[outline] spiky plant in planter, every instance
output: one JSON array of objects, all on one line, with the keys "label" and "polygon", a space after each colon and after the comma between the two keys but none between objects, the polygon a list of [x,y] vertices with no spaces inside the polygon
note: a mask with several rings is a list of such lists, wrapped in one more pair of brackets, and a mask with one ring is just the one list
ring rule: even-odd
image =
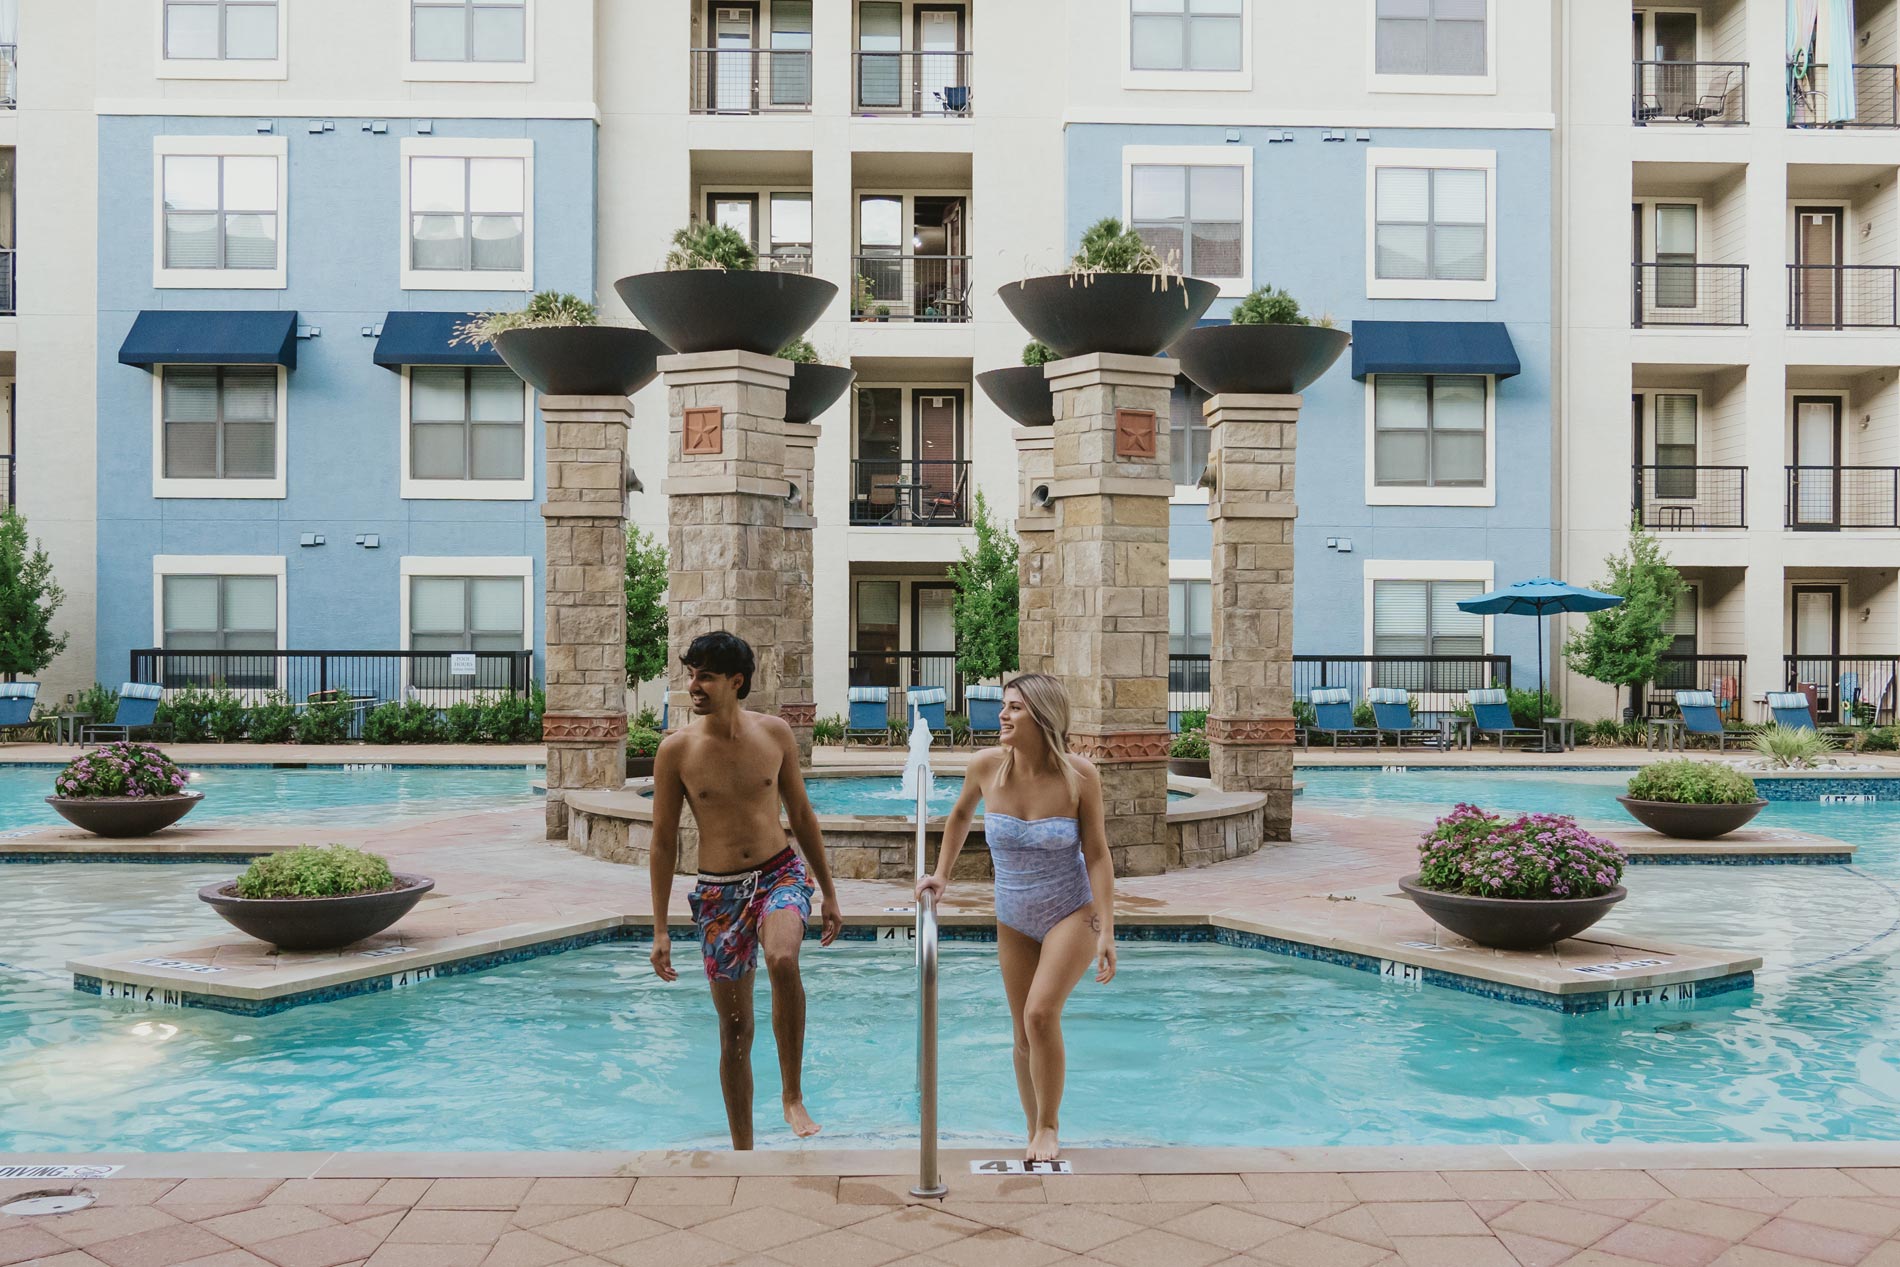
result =
[{"label": "spiky plant in planter", "polygon": [[1287,291],[1267,285],[1251,291],[1237,303],[1230,319],[1233,325],[1275,325],[1318,326],[1322,328],[1332,328],[1334,324],[1330,316],[1323,315],[1316,320],[1303,313],[1299,301]]},{"label": "spiky plant in planter", "polygon": [[728,227],[696,220],[675,232],[660,270],[621,278],[615,288],[639,321],[679,354],[736,350],[771,356],[810,328],[838,292],[835,284],[806,274],[759,270],[757,253],[743,235]]},{"label": "spiky plant in planter", "polygon": [[1215,284],[1181,275],[1177,258],[1163,256],[1135,230],[1114,217],[1104,217],[1084,230],[1065,272],[1008,283],[997,292],[1007,308],[1035,339],[1047,345],[1059,359],[1095,353],[1152,356],[1158,354],[1194,325],[1219,292]]},{"label": "spiky plant in planter", "polygon": [[565,292],[544,291],[535,293],[521,310],[473,314],[456,326],[451,345],[491,346],[499,335],[510,330],[579,327],[590,327],[598,324],[598,310],[596,305]]},{"label": "spiky plant in planter", "polygon": [[520,311],[477,313],[457,326],[452,343],[492,347],[510,369],[544,395],[630,395],[655,377],[657,358],[670,349],[647,331],[600,325],[597,305],[565,292],[539,291]]},{"label": "spiky plant in planter", "polygon": [[1165,259],[1131,227],[1126,227],[1117,217],[1103,217],[1083,232],[1070,265],[1070,272],[1079,278],[1107,274],[1142,274],[1165,278],[1179,278],[1181,274],[1173,259]]},{"label": "spiky plant in planter", "polygon": [[698,220],[675,232],[672,238],[673,248],[665,257],[664,268],[669,271],[700,269],[713,269],[725,271],[754,271],[757,267],[757,254],[745,237],[729,227]]},{"label": "spiky plant in planter", "polygon": [[778,350],[777,357],[790,362],[795,366],[792,382],[786,393],[786,421],[794,423],[809,423],[834,404],[854,381],[855,371],[848,367],[825,364],[813,344],[802,336],[794,339]]},{"label": "spiky plant in planter", "polygon": [[1815,767],[1838,748],[1832,739],[1809,728],[1773,725],[1764,728],[1757,734],[1753,745],[1755,750],[1773,769],[1806,769]]}]

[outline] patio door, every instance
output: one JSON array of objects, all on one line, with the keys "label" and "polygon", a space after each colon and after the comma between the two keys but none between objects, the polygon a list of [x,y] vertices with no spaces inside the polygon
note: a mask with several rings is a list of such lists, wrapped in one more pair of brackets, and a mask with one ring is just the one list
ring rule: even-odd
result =
[{"label": "patio door", "polygon": [[713,8],[713,63],[708,96],[708,109],[714,112],[751,113],[757,108],[757,97],[753,62],[757,45],[758,9],[756,3],[719,4]]},{"label": "patio door", "polygon": [[750,194],[709,194],[707,198],[707,220],[717,226],[731,229],[743,236],[756,252],[759,247],[758,224],[758,197]]},{"label": "patio door", "polygon": [[1792,587],[1793,612],[1793,687],[1811,696],[1817,718],[1824,721],[1835,721],[1836,698],[1834,686],[1839,650],[1839,620],[1840,590],[1833,586],[1797,586]]},{"label": "patio door", "polygon": [[943,210],[942,221],[946,257],[944,299],[944,312],[946,316],[968,318],[967,300],[969,288],[964,257],[968,255],[964,201],[959,198],[950,201]]},{"label": "patio door", "polygon": [[1698,15],[1692,11],[1647,11],[1636,14],[1638,27],[1637,60],[1661,63],[1650,68],[1651,76],[1640,91],[1652,97],[1659,118],[1674,119],[1681,112],[1696,104],[1696,62],[1698,58]]},{"label": "patio door", "polygon": [[921,523],[961,524],[964,520],[961,440],[962,432],[962,392],[918,389],[914,392],[912,451],[917,489],[916,518]]},{"label": "patio door", "polygon": [[1839,397],[1795,397],[1792,453],[1794,468],[1791,492],[1790,526],[1798,530],[1834,530],[1840,526],[1840,495],[1841,473],[1839,459],[1842,402]]},{"label": "patio door", "polygon": [[914,37],[919,63],[913,84],[912,113],[943,109],[942,95],[945,88],[963,86],[961,53],[964,39],[964,11],[961,6],[919,6],[914,9]]},{"label": "patio door", "polygon": [[955,658],[956,644],[954,613],[955,588],[950,582],[912,582],[912,648],[910,684],[922,687],[942,687],[946,693],[946,711],[961,711]]},{"label": "patio door", "polygon": [[1842,322],[1843,207],[1796,207],[1795,244],[1796,257],[1794,311],[1796,324],[1801,328],[1839,328]]}]

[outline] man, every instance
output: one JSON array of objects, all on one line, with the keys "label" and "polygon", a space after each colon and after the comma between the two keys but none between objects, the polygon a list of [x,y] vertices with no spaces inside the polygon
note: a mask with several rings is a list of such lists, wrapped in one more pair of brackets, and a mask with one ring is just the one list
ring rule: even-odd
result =
[{"label": "man", "polygon": [[[805,1003],[798,958],[813,891],[807,868],[822,894],[822,945],[831,945],[843,924],[817,821],[804,788],[794,735],[783,719],[742,709],[756,666],[751,646],[723,630],[695,638],[680,659],[691,672],[688,688],[695,722],[665,738],[657,750],[650,864],[654,911],[652,965],[663,981],[675,981],[667,917],[678,850],[677,833],[683,800],[690,802],[700,836],[698,884],[689,897],[719,1023],[721,1083],[734,1149],[753,1147],[752,1095],[753,981],[762,945],[771,983],[773,1028],[780,1062],[785,1120],[799,1138],[821,1130],[804,1107],[801,1082]],[[787,845],[779,817],[781,800],[803,856]]]}]

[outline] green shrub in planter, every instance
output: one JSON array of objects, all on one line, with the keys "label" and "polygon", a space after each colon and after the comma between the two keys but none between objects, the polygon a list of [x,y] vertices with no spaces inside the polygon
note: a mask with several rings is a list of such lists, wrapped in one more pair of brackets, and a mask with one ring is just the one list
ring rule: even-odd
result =
[{"label": "green shrub in planter", "polygon": [[247,734],[252,742],[271,744],[287,742],[291,738],[297,711],[284,693],[273,691],[248,710],[246,725]]},{"label": "green shrub in planter", "polygon": [[1642,768],[1628,781],[1627,796],[1637,800],[1703,805],[1748,803],[1759,799],[1753,780],[1743,772],[1725,764],[1684,759],[1654,762]]},{"label": "green shrub in planter", "polygon": [[638,758],[649,759],[655,756],[664,736],[657,731],[635,727],[629,729],[627,740],[627,754],[629,758]]},{"label": "green shrub in planter", "polygon": [[484,725],[487,702],[484,698],[479,697],[472,700],[463,700],[455,702],[442,712],[439,725],[440,736],[446,743],[469,744],[482,742],[484,738]]},{"label": "green shrub in planter", "polygon": [[301,744],[333,744],[343,742],[347,734],[351,713],[350,705],[336,701],[320,701],[308,705],[296,715],[292,729],[294,742]]},{"label": "green shrub in planter", "polygon": [[1209,745],[1203,730],[1184,730],[1175,736],[1171,742],[1169,752],[1170,758],[1200,760],[1209,759],[1210,753]]},{"label": "green shrub in planter", "polygon": [[395,889],[396,880],[384,858],[349,847],[334,844],[323,848],[300,846],[292,850],[255,859],[236,882],[238,896],[249,899],[337,897]]},{"label": "green shrub in planter", "polygon": [[836,745],[843,743],[845,731],[845,723],[843,717],[836,715],[816,719],[814,726],[814,745]]},{"label": "green shrub in planter", "polygon": [[1208,710],[1203,708],[1181,710],[1178,716],[1178,728],[1179,732],[1196,731],[1204,731],[1206,727],[1208,718]]},{"label": "green shrub in planter", "polygon": [[401,705],[394,702],[387,702],[370,709],[365,716],[362,733],[365,743],[383,745],[398,743],[397,726]]},{"label": "green shrub in planter", "polygon": [[197,743],[205,741],[209,736],[209,726],[212,698],[208,693],[195,687],[187,687],[159,701],[154,714],[154,726],[170,735],[176,743]]},{"label": "green shrub in planter", "polygon": [[237,742],[246,736],[248,725],[248,710],[241,699],[231,691],[221,688],[210,695],[206,711],[206,727],[210,738],[221,743]]},{"label": "green shrub in planter", "polygon": [[522,697],[509,695],[497,697],[484,703],[481,713],[479,735],[479,742],[498,743],[535,742],[541,738],[538,715],[532,714],[530,702]]}]

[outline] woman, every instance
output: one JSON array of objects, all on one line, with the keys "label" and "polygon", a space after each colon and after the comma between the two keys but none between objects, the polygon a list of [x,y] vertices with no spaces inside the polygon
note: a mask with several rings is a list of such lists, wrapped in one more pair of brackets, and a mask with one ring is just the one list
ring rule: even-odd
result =
[{"label": "woman", "polygon": [[1026,674],[1006,683],[1001,707],[999,744],[971,759],[961,794],[948,819],[935,873],[918,882],[916,893],[943,896],[981,800],[994,873],[999,959],[1014,1025],[1014,1066],[1029,1135],[1028,1161],[1054,1160],[1059,1154],[1058,1121],[1066,1070],[1060,1018],[1067,998],[1093,959],[1098,962],[1097,982],[1108,983],[1117,970],[1113,931],[1113,870],[1105,839],[1101,782],[1091,762],[1067,752],[1069,705],[1061,683],[1046,674]]}]

